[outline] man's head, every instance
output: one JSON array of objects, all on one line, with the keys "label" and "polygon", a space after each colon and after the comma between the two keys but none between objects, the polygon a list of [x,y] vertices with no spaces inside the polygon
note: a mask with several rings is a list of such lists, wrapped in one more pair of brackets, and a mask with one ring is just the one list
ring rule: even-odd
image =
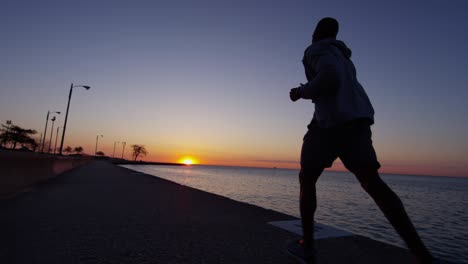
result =
[{"label": "man's head", "polygon": [[326,18],[321,19],[318,23],[313,34],[313,38],[312,41],[313,43],[323,39],[330,38],[336,39],[337,33],[338,35],[339,26],[338,21],[335,19],[330,17],[326,17]]}]

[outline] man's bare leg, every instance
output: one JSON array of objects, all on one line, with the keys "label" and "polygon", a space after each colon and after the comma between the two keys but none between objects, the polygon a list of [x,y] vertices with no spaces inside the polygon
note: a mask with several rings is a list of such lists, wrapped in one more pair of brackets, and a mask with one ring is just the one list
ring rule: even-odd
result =
[{"label": "man's bare leg", "polygon": [[316,209],[317,205],[316,194],[316,183],[319,177],[323,171],[323,169],[309,168],[302,168],[299,175],[300,185],[300,209],[303,232],[304,246],[306,248],[313,249],[314,245],[314,216]]},{"label": "man's bare leg", "polygon": [[374,200],[396,231],[406,243],[411,252],[412,252],[421,263],[431,263],[432,259],[433,259],[430,253],[420,238],[417,232],[405,210],[404,206],[399,198],[387,185],[380,177],[377,170],[373,169],[361,169],[352,171],[356,176],[365,190]]}]

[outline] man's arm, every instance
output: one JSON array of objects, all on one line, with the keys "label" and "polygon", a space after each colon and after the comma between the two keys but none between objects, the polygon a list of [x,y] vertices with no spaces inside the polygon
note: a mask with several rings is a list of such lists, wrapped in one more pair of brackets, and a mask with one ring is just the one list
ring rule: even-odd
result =
[{"label": "man's arm", "polygon": [[317,75],[309,82],[305,84],[300,86],[296,91],[298,97],[305,99],[310,99],[314,100],[324,94],[329,94],[335,92],[339,85],[339,75],[337,71],[336,66],[337,62],[335,56],[331,54],[324,54],[317,59],[316,66]]}]

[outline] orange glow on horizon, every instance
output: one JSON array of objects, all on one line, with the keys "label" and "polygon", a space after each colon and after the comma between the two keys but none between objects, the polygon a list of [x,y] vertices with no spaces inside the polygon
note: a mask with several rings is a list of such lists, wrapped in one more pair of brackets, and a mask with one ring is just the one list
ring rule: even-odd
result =
[{"label": "orange glow on horizon", "polygon": [[198,161],[192,157],[188,156],[181,158],[178,162],[183,164],[188,165],[198,164]]},{"label": "orange glow on horizon", "polygon": [[[183,146],[175,145],[161,145],[143,140],[128,138],[127,137],[125,151],[122,144],[117,144],[115,150],[115,157],[133,160],[130,146],[134,143],[143,143],[148,151],[148,155],[139,157],[140,160],[151,162],[161,162],[197,165],[241,166],[250,167],[300,169],[299,157],[293,153],[299,153],[299,150],[279,156],[273,156],[269,153],[244,151],[230,148],[229,151],[220,150],[207,144],[205,147],[187,145],[188,143]],[[382,166],[378,171],[382,174],[423,175],[439,176],[468,177],[468,168],[466,167],[465,156],[454,157],[449,161],[445,160],[438,156],[431,156],[422,158],[414,154],[409,155],[404,153],[400,155],[383,155],[379,160]],[[94,155],[96,139],[96,135],[91,135],[87,138],[71,135],[65,143],[64,147],[69,146],[73,147],[78,146],[83,146],[85,154]],[[99,139],[98,151],[103,151],[107,157],[112,157],[114,152],[113,139],[107,139],[105,136],[104,139]],[[348,171],[338,158],[329,170],[336,171]]]}]

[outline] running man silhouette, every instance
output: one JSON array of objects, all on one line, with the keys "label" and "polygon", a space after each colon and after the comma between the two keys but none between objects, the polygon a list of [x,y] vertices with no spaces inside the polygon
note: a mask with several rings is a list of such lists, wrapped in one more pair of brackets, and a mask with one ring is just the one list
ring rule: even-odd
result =
[{"label": "running man silhouette", "polygon": [[342,41],[336,40],[339,26],[338,21],[333,18],[324,18],[319,21],[313,34],[312,43],[304,52],[303,62],[308,82],[290,90],[290,99],[294,102],[302,98],[311,100],[315,105],[315,111],[307,132],[304,137],[301,154],[301,170],[299,175],[300,187],[300,212],[302,220],[303,238],[290,244],[287,249],[290,254],[304,260],[308,263],[315,263],[316,259],[314,247],[314,215],[316,208],[316,183],[323,170],[331,166],[335,159],[339,157],[346,168],[355,175],[364,189],[374,200],[391,224],[406,243],[418,263],[432,263],[432,257],[418,235],[399,198],[381,179],[378,172],[380,165],[378,161],[372,144],[370,127],[374,122],[374,111],[370,101],[363,88],[357,79],[354,65],[350,58],[352,52]]}]

